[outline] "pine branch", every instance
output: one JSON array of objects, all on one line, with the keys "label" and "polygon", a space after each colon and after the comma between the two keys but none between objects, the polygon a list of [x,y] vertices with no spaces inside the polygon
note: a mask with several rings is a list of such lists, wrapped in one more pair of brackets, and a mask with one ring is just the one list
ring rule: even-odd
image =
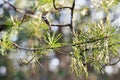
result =
[{"label": "pine branch", "polygon": [[[91,41],[81,42],[82,43],[69,44],[64,44],[58,47],[55,48],[62,48],[76,46],[82,44],[91,43],[101,40],[108,38],[109,37],[101,37],[103,38],[99,38]],[[27,50],[28,51],[39,51],[40,49],[40,47],[42,47],[45,49],[55,49],[53,47],[45,46],[46,47],[41,46],[39,47],[37,48],[27,48],[19,46],[18,44],[13,42],[12,44],[14,44],[12,45],[19,49]],[[120,42],[115,43],[110,45],[108,45],[108,47],[112,47],[114,45],[120,45]],[[82,51],[87,51],[92,50],[90,49],[86,49]],[[93,51],[94,50],[99,48],[92,48]],[[2,41],[2,40],[1,39],[1,41]],[[61,42],[61,44],[62,44],[62,43]]]},{"label": "pine branch", "polygon": [[[21,24],[23,22],[26,16],[37,19],[38,18],[40,17],[35,15],[34,14],[34,13],[36,9],[33,11],[28,10],[26,11],[20,8],[18,8],[8,2],[9,1],[3,0],[4,2],[5,3],[6,3],[16,11],[24,15],[22,21],[21,19]],[[71,24],[63,24],[65,25],[59,24],[50,24],[49,20],[44,16],[46,15],[42,15],[42,17],[41,17],[46,24],[50,27],[52,26],[63,27],[71,26]],[[69,7],[62,7],[65,8],[71,8]],[[57,9],[59,8],[54,7]],[[54,1],[53,0],[53,2],[54,2]],[[54,5],[55,5],[55,4],[54,3]],[[28,13],[29,12],[31,13]]]}]

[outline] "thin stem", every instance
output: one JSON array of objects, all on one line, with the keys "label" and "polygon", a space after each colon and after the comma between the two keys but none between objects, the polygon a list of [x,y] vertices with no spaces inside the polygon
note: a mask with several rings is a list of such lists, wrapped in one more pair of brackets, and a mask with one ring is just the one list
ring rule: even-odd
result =
[{"label": "thin stem", "polygon": [[[71,32],[75,35],[75,32],[73,28],[73,14],[74,14],[74,9],[75,9],[75,0],[73,0],[73,4],[72,4],[72,7],[60,7],[60,8],[57,8],[55,4],[55,0],[53,0],[53,5],[55,9],[58,10],[64,9],[67,8],[71,10],[71,19],[70,19],[70,24],[68,25],[67,26],[69,26],[70,27]],[[66,26],[66,25],[65,26]]]},{"label": "thin stem", "polygon": [[110,64],[107,64],[110,66],[115,65],[120,62],[120,59],[114,63]]},{"label": "thin stem", "polygon": [[71,10],[71,7],[63,7],[57,8],[55,4],[55,0],[53,0],[53,7],[57,10],[66,9],[66,8]]},{"label": "thin stem", "polygon": [[[18,8],[8,2],[9,1],[3,0],[4,2],[5,3],[6,3],[16,11],[27,16],[34,18],[40,18],[38,16],[34,15],[34,12],[30,11],[31,10],[26,11],[20,8]],[[26,13],[29,12],[31,13]]]},{"label": "thin stem", "polygon": [[60,27],[65,27],[70,26],[70,24],[66,24],[62,25],[61,23],[61,25],[57,24],[51,24],[51,26]]},{"label": "thin stem", "polygon": [[74,35],[75,33],[73,27],[73,17],[75,5],[75,0],[73,0],[73,2],[71,10],[71,23],[70,28],[73,33]]},{"label": "thin stem", "polygon": [[27,48],[20,46],[16,43],[12,43],[13,45],[14,46],[19,49],[21,49],[29,51],[39,51],[39,48]]},{"label": "thin stem", "polygon": [[26,65],[33,61],[33,60],[37,55],[36,53],[31,59],[25,62],[24,63],[21,59],[21,65]]},{"label": "thin stem", "polygon": [[109,38],[110,36],[109,37],[107,36],[104,37],[96,39],[83,42],[72,44],[72,46],[81,45],[79,44],[91,43],[101,40]]}]

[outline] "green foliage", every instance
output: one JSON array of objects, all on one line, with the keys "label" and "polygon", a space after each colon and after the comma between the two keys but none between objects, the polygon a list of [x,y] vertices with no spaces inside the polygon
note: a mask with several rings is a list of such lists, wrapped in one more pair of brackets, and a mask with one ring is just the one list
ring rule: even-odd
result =
[{"label": "green foliage", "polygon": [[0,41],[0,45],[1,43],[0,48],[0,53],[3,55],[7,55],[6,50],[11,50],[13,46],[12,46],[11,42],[12,43],[10,39],[9,38],[8,34],[6,32],[3,37],[2,41]]},{"label": "green foliage", "polygon": [[[104,66],[107,64],[109,64],[111,58],[112,60],[113,56],[115,56],[119,55],[118,53],[119,47],[117,46],[120,46],[119,44],[117,44],[120,40],[120,36],[117,32],[116,34],[115,28],[112,27],[107,25],[107,24],[104,25],[100,23],[90,23],[86,24],[83,28],[82,30],[81,28],[81,32],[79,35],[77,32],[73,40],[73,48],[74,52],[71,54],[75,57],[73,59],[72,57],[71,64],[71,72],[75,72],[78,76],[81,74],[86,74],[84,75],[88,76],[87,69],[86,63],[87,64],[91,63],[91,67],[95,67],[93,68],[98,72],[102,72],[102,73],[104,72],[103,67]],[[87,31],[84,30],[87,29]],[[114,47],[115,46],[117,47]]]},{"label": "green foliage", "polygon": [[57,41],[63,36],[60,34],[59,34],[56,36],[54,32],[51,36],[50,33],[47,32],[46,36],[44,36],[44,40],[47,44],[49,47],[54,49],[55,48],[60,47],[61,44]]},{"label": "green foliage", "polygon": [[39,0],[39,5],[43,5],[47,3],[51,3],[53,1],[51,0]]}]

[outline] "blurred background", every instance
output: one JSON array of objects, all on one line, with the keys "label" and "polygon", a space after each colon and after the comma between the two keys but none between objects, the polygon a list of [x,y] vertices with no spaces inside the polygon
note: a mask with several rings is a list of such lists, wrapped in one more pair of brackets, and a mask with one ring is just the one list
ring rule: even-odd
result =
[{"label": "blurred background", "polygon": [[[81,76],[82,77],[76,77],[74,73],[70,74],[69,75],[70,58],[69,56],[61,55],[59,53],[52,50],[50,50],[48,51],[48,55],[39,59],[39,62],[41,63],[31,63],[27,65],[20,65],[20,57],[24,58],[25,59],[29,59],[32,57],[28,54],[34,53],[34,52],[25,53],[27,52],[24,50],[20,50],[19,52],[20,54],[17,53],[17,51],[8,52],[8,54],[9,55],[5,56],[0,55],[0,80],[85,80],[85,78]],[[103,10],[99,9],[94,9],[94,5],[95,6],[99,7],[99,5],[95,4],[92,3],[93,0],[80,0],[76,0],[76,4],[75,9],[73,21],[74,21],[74,26],[79,26],[83,23],[86,23],[90,21],[92,22],[96,22],[100,20],[104,20],[106,15]],[[54,11],[54,9],[51,3],[49,4],[48,5],[46,1],[46,4],[42,6],[37,10],[36,9],[35,15],[39,15],[42,11],[47,12],[46,17],[52,22],[50,23],[59,24],[66,24],[70,22],[70,11],[67,9],[62,10],[59,12]],[[119,62],[115,65],[111,66],[107,66],[103,69],[105,69],[105,74],[98,74],[90,67],[88,67],[89,73],[89,75],[88,80],[120,80],[120,62]],[[5,17],[16,16],[19,18],[24,15],[22,15],[17,12],[7,4],[0,0],[0,25],[4,24],[7,18]],[[110,12],[109,16],[111,21],[111,25],[115,25],[114,26],[119,33],[120,31],[120,4],[118,4],[115,6],[110,8]],[[32,2],[36,2],[33,0],[5,0],[8,1],[10,4],[15,5],[15,6],[26,10],[27,9],[29,10],[35,4]],[[24,33],[18,34],[16,31],[11,38],[11,40],[18,43],[20,42],[20,46],[29,45],[28,38]],[[55,32],[62,32],[64,35],[61,41],[67,42],[71,42],[71,33],[69,29],[69,27],[57,28],[59,27],[52,27],[52,31]],[[60,6],[71,6],[71,1],[73,0],[56,0],[56,4]],[[0,39],[2,35],[4,31],[0,31]],[[76,29],[79,27],[73,27]],[[65,51],[67,50],[62,49]],[[98,1],[96,0],[94,0],[94,1]],[[115,61],[117,60],[112,60]]]}]

